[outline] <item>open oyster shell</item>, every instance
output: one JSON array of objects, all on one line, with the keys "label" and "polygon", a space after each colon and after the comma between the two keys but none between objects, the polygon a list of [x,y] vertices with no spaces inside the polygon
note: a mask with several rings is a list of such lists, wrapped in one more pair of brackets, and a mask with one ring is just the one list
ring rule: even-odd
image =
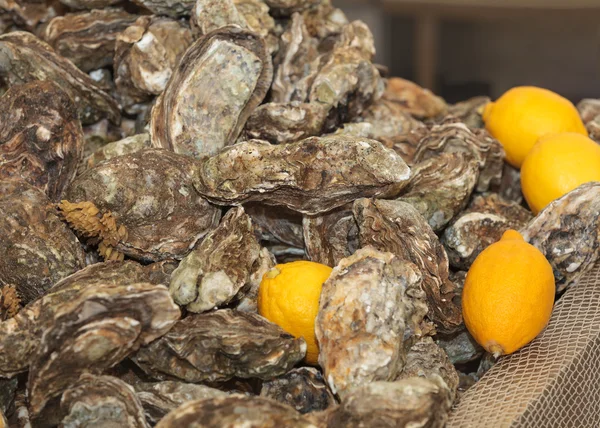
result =
[{"label": "open oyster shell", "polygon": [[48,81],[33,81],[28,83],[11,87],[0,99],[0,178],[19,177],[43,191],[53,201],[59,200],[65,188],[74,178],[83,152],[83,134],[75,106],[68,95],[55,83]]},{"label": "open oyster shell", "polygon": [[[272,79],[272,64],[263,39],[252,32],[233,26],[227,26],[214,31],[194,42],[182,57],[178,67],[152,110],[151,127],[152,144],[156,147],[168,148],[178,153],[190,155],[198,158],[216,153],[222,148],[235,142],[250,114],[264,99]],[[213,79],[216,74],[220,79]]]}]

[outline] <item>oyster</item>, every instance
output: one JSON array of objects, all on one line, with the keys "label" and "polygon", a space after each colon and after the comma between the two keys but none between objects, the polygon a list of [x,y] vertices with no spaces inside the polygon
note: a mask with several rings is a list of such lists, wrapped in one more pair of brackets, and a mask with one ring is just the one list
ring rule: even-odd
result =
[{"label": "oyster", "polygon": [[207,399],[228,396],[226,392],[202,385],[171,381],[163,381],[165,382],[145,383],[141,383],[134,385],[137,398],[141,403],[144,408],[147,420],[154,425],[160,421],[167,414],[185,403],[196,400]]},{"label": "oyster", "polygon": [[404,367],[405,359],[405,343],[422,334],[421,326],[427,310],[418,267],[389,253],[382,253],[366,246],[340,262],[334,269],[328,280],[324,283],[321,295],[318,315],[315,321],[315,333],[319,346],[319,365],[323,368],[325,377],[332,391],[343,398],[353,387],[379,380],[394,380]]},{"label": "oyster", "polygon": [[21,177],[30,184],[42,190],[53,201],[59,200],[65,187],[74,179],[83,150],[83,134],[75,106],[67,94],[55,83],[48,81],[34,81],[24,84],[11,87],[0,100],[0,178]]},{"label": "oyster", "polygon": [[330,0],[313,0],[316,4],[312,7],[306,9],[301,12],[310,35],[319,39],[321,45],[320,48],[321,51],[327,51],[326,46],[335,41],[341,33],[344,26],[348,24],[348,19],[342,10],[333,6]]},{"label": "oyster", "polygon": [[470,128],[484,128],[484,123],[482,119],[482,112],[485,105],[491,102],[490,97],[478,96],[462,102],[457,103],[448,107],[446,115],[439,118],[440,123],[447,120],[448,116],[466,124]]},{"label": "oyster", "polygon": [[133,0],[134,3],[150,11],[154,14],[160,16],[167,16],[173,18],[178,18],[190,16],[192,13],[196,0]]},{"label": "oyster", "polygon": [[301,11],[309,8],[313,6],[317,5],[324,0],[264,0],[267,5],[272,9],[275,14],[283,16],[288,16],[294,12]]},{"label": "oyster", "polygon": [[474,157],[469,154],[451,152],[432,157],[412,166],[410,180],[397,199],[409,203],[415,207],[428,222],[432,229],[436,232],[442,231],[454,217],[465,208],[476,185],[479,177],[479,167]]},{"label": "oyster", "polygon": [[276,265],[276,260],[273,254],[266,248],[262,248],[255,263],[254,269],[249,278],[247,288],[244,289],[242,294],[239,301],[235,302],[235,309],[242,311],[253,312],[257,313],[258,295],[259,287],[264,275]]},{"label": "oyster", "polygon": [[14,317],[21,309],[21,300],[18,294],[15,286],[11,285],[4,285],[0,290],[0,322]]},{"label": "oyster", "polygon": [[490,186],[490,190],[498,193],[503,198],[518,204],[522,204],[524,200],[524,197],[521,190],[520,177],[520,171],[509,164],[505,163],[502,174],[502,178],[499,184]]},{"label": "oyster", "polygon": [[342,259],[351,256],[358,248],[358,228],[352,210],[352,204],[350,203],[339,208],[323,214],[311,216],[304,216],[303,223],[304,240],[306,245],[306,250],[310,260],[330,266],[336,266]]},{"label": "oyster", "polygon": [[521,231],[525,240],[539,249],[546,257],[552,266],[554,274],[557,293],[562,291],[570,285],[574,283],[593,267],[600,253],[600,182],[591,182],[582,185],[551,203],[545,208],[528,224]]},{"label": "oyster", "polygon": [[82,172],[87,169],[93,168],[101,162],[112,158],[137,152],[143,149],[150,148],[151,144],[149,134],[144,133],[106,144],[85,159],[85,163],[83,167],[80,167],[79,171]]},{"label": "oyster", "polygon": [[83,124],[89,124],[94,123],[105,117],[117,124],[120,120],[120,112],[117,104],[113,98],[99,88],[97,84],[68,60],[56,54],[51,47],[30,33],[18,31],[0,36],[0,76],[8,86],[25,83],[35,80],[49,80],[55,82],[69,95],[72,100],[76,100],[76,106],[80,118]]},{"label": "oyster", "polygon": [[173,272],[170,287],[170,292],[175,302],[192,312],[204,312],[229,303],[248,282],[252,271],[259,256],[260,246],[254,234],[251,220],[242,207],[237,207],[228,211],[217,228],[207,234],[203,241],[182,260],[177,269]]},{"label": "oyster", "polygon": [[161,149],[144,149],[131,154],[112,158],[83,173],[71,183],[60,206],[68,223],[83,236],[100,238],[100,252],[107,260],[119,253],[141,260],[157,261],[169,258],[182,259],[194,245],[216,226],[221,212],[200,196],[193,187],[191,181],[195,165],[192,159]]},{"label": "oyster", "polygon": [[270,399],[259,397],[251,397],[240,395],[232,395],[225,397],[219,397],[201,400],[191,401],[184,404],[170,413],[156,425],[156,428],[176,428],[192,426],[199,428],[235,428],[244,426],[251,427],[283,427],[306,428],[317,428],[310,421],[290,407]]},{"label": "oyster", "polygon": [[404,111],[418,118],[426,119],[427,118],[433,118],[446,112],[447,106],[444,100],[440,97],[436,96],[430,91],[421,87],[410,81],[395,77],[388,80],[386,89],[383,98],[397,105]]},{"label": "oyster", "polygon": [[192,35],[191,30],[177,21],[164,17],[142,16],[116,36],[114,58],[115,83],[119,97],[126,110],[140,110],[135,108],[137,104],[149,102],[154,95],[158,95],[164,91],[170,78],[180,59],[192,42]]},{"label": "oyster", "polygon": [[0,3],[0,33],[6,33],[24,28],[28,31],[33,31],[41,24],[49,20],[58,14],[62,12],[61,7],[53,1],[3,0]]},{"label": "oyster", "polygon": [[137,16],[128,13],[120,9],[106,9],[104,10],[93,10],[89,12],[81,12],[53,18],[44,29],[40,37],[55,49],[56,53],[68,59],[85,72],[113,65],[113,54],[117,36],[136,20]]},{"label": "oyster", "polygon": [[306,214],[319,214],[343,205],[361,196],[374,196],[401,189],[409,174],[409,169],[398,155],[375,141],[343,137],[313,137],[298,143],[276,146],[260,141],[251,141],[234,145],[223,150],[218,154],[201,162],[195,185],[199,192],[213,203],[225,205],[236,205],[259,200],[268,205],[281,205]]},{"label": "oyster", "polygon": [[359,199],[354,204],[354,215],[357,220],[359,229],[359,237],[361,248],[370,245],[381,251],[390,252],[402,260],[410,261],[417,266],[422,276],[422,287],[427,297],[427,305],[429,309],[428,318],[433,321],[440,332],[452,332],[461,324],[462,318],[455,284],[448,279],[449,271],[447,256],[443,247],[435,234],[426,221],[412,205],[401,201],[392,201]]},{"label": "oyster", "polygon": [[304,248],[304,241],[302,225],[302,216],[296,212],[283,207],[275,207],[254,203],[245,206],[246,213],[251,217],[257,235],[261,241],[285,244],[293,247],[300,248]]},{"label": "oyster", "polygon": [[[155,147],[164,147],[179,153],[190,155],[198,158],[216,153],[223,147],[234,143],[239,135],[248,117],[264,98],[272,79],[272,64],[263,39],[254,33],[230,25],[214,31],[194,42],[182,57],[178,67],[152,110],[151,129],[152,142]],[[213,79],[216,74],[220,79]]]},{"label": "oyster", "polygon": [[150,427],[146,422],[141,402],[136,396],[131,386],[117,378],[109,376],[96,376],[84,373],[74,385],[64,392],[61,401],[61,410],[67,414],[62,421],[61,426],[116,426],[135,428],[145,428]]},{"label": "oyster", "polygon": [[190,316],[178,322],[169,333],[147,346],[140,349],[132,358],[135,363],[151,376],[157,379],[177,378],[188,382],[225,381],[235,377],[269,379],[286,373],[306,355],[306,342],[301,338],[296,339],[283,331],[280,327],[253,313],[223,309],[212,312]]},{"label": "oyster", "polygon": [[[16,393],[18,384],[18,378],[14,378],[12,379],[0,379],[0,413],[6,414],[11,408],[14,403]],[[9,425],[5,425],[6,427]]]},{"label": "oyster", "polygon": [[303,414],[311,412],[324,410],[335,404],[335,398],[327,386],[320,372],[314,368],[302,367],[293,370],[283,376],[264,382],[260,393],[261,397],[271,398],[292,407]]},{"label": "oyster", "polygon": [[49,200],[43,192],[20,180],[2,180],[0,184],[0,252],[0,286],[14,285],[24,305],[43,295],[56,282],[85,266],[85,255],[79,242],[75,236],[63,223]]},{"label": "oyster", "polygon": [[60,2],[74,9],[83,9],[87,10],[100,9],[119,3],[120,3],[120,0],[60,0]]},{"label": "oyster", "polygon": [[583,99],[577,104],[577,108],[584,124],[587,124],[593,120],[600,115],[600,99]]},{"label": "oyster", "polygon": [[436,342],[446,353],[449,359],[452,364],[464,364],[480,358],[484,351],[483,349],[468,332],[465,327],[458,332],[452,335],[440,335],[436,336]]}]

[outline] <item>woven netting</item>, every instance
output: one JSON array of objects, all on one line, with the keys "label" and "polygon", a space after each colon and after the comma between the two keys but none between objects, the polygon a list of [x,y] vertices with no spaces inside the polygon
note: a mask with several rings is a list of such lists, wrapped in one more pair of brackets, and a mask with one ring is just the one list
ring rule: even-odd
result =
[{"label": "woven netting", "polygon": [[532,343],[516,353],[503,358],[478,382],[466,392],[455,406],[450,416],[447,427],[549,427],[569,428],[600,427],[600,263],[562,296],[556,304],[548,327]]}]

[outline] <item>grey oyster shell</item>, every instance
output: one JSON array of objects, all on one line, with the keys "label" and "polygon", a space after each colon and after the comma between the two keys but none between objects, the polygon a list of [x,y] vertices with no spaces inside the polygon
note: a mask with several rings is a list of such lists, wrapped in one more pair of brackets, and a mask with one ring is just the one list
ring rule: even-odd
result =
[{"label": "grey oyster shell", "polygon": [[44,29],[40,37],[53,47],[56,53],[68,59],[85,72],[113,65],[113,54],[117,36],[136,20],[137,16],[115,8],[116,9],[94,10],[87,12],[81,12],[53,18]]},{"label": "grey oyster shell", "polygon": [[562,291],[582,277],[587,271],[593,267],[600,253],[600,182],[591,182],[582,185],[551,203],[523,228],[521,232],[525,240],[539,249],[545,256],[552,266],[554,274],[557,293]]},{"label": "grey oyster shell", "polygon": [[56,54],[51,47],[30,33],[18,31],[0,36],[0,76],[10,86],[29,82],[33,80],[49,80],[55,82],[69,95],[72,100],[76,100],[75,105],[78,111],[79,117],[83,124],[89,124],[97,122],[104,117],[117,124],[120,120],[120,113],[116,101],[106,93],[86,74],[80,70],[68,60]]},{"label": "grey oyster shell", "polygon": [[354,213],[359,229],[359,237],[361,248],[370,245],[381,251],[390,252],[402,260],[410,261],[417,266],[422,276],[422,285],[427,297],[427,304],[429,309],[428,318],[434,322],[438,331],[447,333],[455,331],[462,324],[462,318],[456,286],[449,278],[449,270],[448,259],[444,248],[435,234],[426,221],[412,205],[401,201],[392,201],[359,199],[354,204]]},{"label": "grey oyster shell", "polygon": [[81,246],[75,235],[64,224],[50,201],[42,191],[21,180],[5,180],[0,181],[0,253],[0,286],[14,285],[24,305],[43,295],[57,282],[85,266],[85,255]]},{"label": "grey oyster shell", "polygon": [[48,81],[33,81],[28,83],[11,87],[0,99],[0,177],[4,179],[10,177],[19,177],[43,191],[53,201],[59,200],[65,188],[74,178],[83,152],[83,133],[75,107],[69,96],[55,83]]},{"label": "grey oyster shell", "polygon": [[329,389],[322,375],[317,369],[310,367],[302,367],[293,370],[286,374],[277,378],[263,382],[262,387],[260,392],[260,396],[270,398],[290,406],[302,414],[318,411],[322,411],[336,404],[335,398]]},{"label": "grey oyster shell", "polygon": [[274,267],[276,266],[276,260],[273,254],[266,248],[262,248],[255,263],[254,269],[250,276],[247,287],[245,287],[241,296],[238,295],[239,300],[235,304],[235,310],[258,313],[258,292],[263,276]]},{"label": "grey oyster shell", "polygon": [[162,380],[173,379],[180,379],[188,382],[225,381],[235,377],[269,379],[286,373],[306,355],[306,344],[303,338],[296,339],[277,326],[257,314],[227,309],[189,316],[177,323],[171,331],[158,340],[141,349],[132,357],[133,361],[152,377]]},{"label": "grey oyster shell", "polygon": [[76,383],[82,373],[100,374],[106,369],[117,364],[141,346],[147,344],[164,335],[176,322],[180,316],[180,311],[171,299],[165,286],[148,283],[133,283],[126,285],[101,284],[84,288],[68,301],[51,311],[52,318],[45,316],[42,338],[31,364],[28,379],[29,403],[32,414],[38,416],[48,401]]},{"label": "grey oyster shell", "polygon": [[135,428],[149,428],[150,425],[146,422],[141,402],[136,396],[132,387],[118,378],[110,376],[96,376],[89,374],[82,374],[78,382],[64,392],[61,401],[61,410],[67,414],[62,421],[61,426],[65,427],[76,426],[84,427],[101,426],[116,426]]},{"label": "grey oyster shell", "polygon": [[291,13],[304,10],[316,5],[317,5],[324,0],[264,0],[267,5],[272,9],[274,13],[284,16],[289,16]]},{"label": "grey oyster shell", "polygon": [[147,102],[164,91],[169,80],[183,55],[192,42],[192,35],[191,30],[179,22],[165,17],[142,16],[117,35],[114,56],[115,83],[120,101],[126,110],[135,110],[137,104]]},{"label": "grey oyster shell", "polygon": [[382,253],[366,246],[340,262],[334,269],[328,280],[323,285],[318,313],[315,323],[315,333],[319,346],[319,365],[323,368],[325,377],[332,391],[343,398],[351,389],[365,383],[382,380],[393,381],[402,370],[406,360],[405,343],[422,334],[421,325],[428,310],[421,284],[422,279],[418,267],[389,253]]},{"label": "grey oyster shell", "polygon": [[251,397],[239,395],[231,395],[231,396],[192,401],[184,404],[170,413],[157,424],[156,428],[176,428],[192,426],[199,428],[224,428],[255,427],[283,427],[306,428],[317,428],[310,421],[290,407],[276,401],[260,397]]},{"label": "grey oyster shell", "polygon": [[502,174],[502,178],[499,184],[490,187],[490,190],[498,193],[504,199],[520,204],[524,203],[524,197],[521,190],[520,177],[520,171],[509,164],[505,163]]},{"label": "grey oyster shell", "polygon": [[81,172],[94,167],[99,164],[99,163],[112,158],[137,152],[143,149],[150,148],[151,146],[150,137],[148,133],[139,134],[106,144],[92,154],[84,160],[84,165],[78,170]]},{"label": "grey oyster shell", "polygon": [[298,248],[304,248],[304,241],[302,225],[302,215],[284,207],[269,206],[257,203],[251,203],[244,206],[247,214],[251,217],[257,237],[262,241],[283,244]]},{"label": "grey oyster shell", "polygon": [[83,173],[73,181],[65,194],[65,198],[69,203],[64,205],[67,221],[80,232],[86,233],[86,229],[69,214],[70,204],[92,202],[102,214],[111,215],[119,229],[126,228],[125,236],[120,232],[116,243],[105,240],[107,245],[133,258],[142,260],[157,261],[169,258],[181,259],[187,255],[193,246],[217,225],[221,212],[199,195],[192,185],[192,179],[195,167],[192,159],[161,149],[144,149],[134,153],[110,159]]},{"label": "grey oyster shell", "polygon": [[312,215],[326,212],[343,205],[361,196],[376,196],[401,189],[409,175],[409,169],[397,154],[385,148],[378,141],[343,137],[313,137],[298,143],[277,146],[258,141],[239,143],[202,162],[197,175],[196,187],[200,193],[212,202],[221,205],[236,205],[257,201],[270,205],[282,205],[299,212]]},{"label": "grey oyster shell", "polygon": [[465,123],[470,128],[484,128],[485,125],[482,118],[482,113],[484,106],[492,100],[488,97],[482,96],[478,96],[456,104],[449,106],[446,114],[447,115],[439,118],[441,123],[449,117],[456,119],[461,122]]},{"label": "grey oyster shell", "polygon": [[[199,158],[217,153],[222,147],[235,143],[248,117],[265,97],[272,79],[272,64],[263,39],[252,32],[232,26],[227,26],[214,31],[194,42],[182,57],[166,88],[157,101],[152,111],[151,126],[152,143],[156,147],[164,147],[179,153]],[[220,79],[213,79],[216,74]]]},{"label": "grey oyster shell", "polygon": [[481,357],[484,352],[483,348],[482,348],[468,332],[465,328],[460,331],[452,335],[436,336],[436,342],[446,353],[449,359],[452,364],[464,364],[475,360]]},{"label": "grey oyster shell", "polygon": [[600,141],[600,100],[596,99],[583,99],[577,104],[577,108],[589,134],[589,137],[596,141]]},{"label": "grey oyster shell", "polygon": [[134,3],[152,12],[153,14],[161,16],[167,16],[173,18],[178,18],[190,16],[197,0],[133,0]]},{"label": "grey oyster shell", "polygon": [[204,312],[229,303],[248,282],[253,269],[259,257],[259,253],[261,248],[254,234],[251,220],[242,207],[237,207],[228,211],[217,228],[207,234],[203,241],[182,260],[177,269],[173,272],[170,287],[170,292],[175,302],[185,307],[190,312]]},{"label": "grey oyster shell", "polygon": [[141,403],[144,408],[147,420],[154,425],[170,412],[182,405],[190,401],[220,397],[226,397],[228,393],[217,389],[202,385],[172,381],[163,381],[165,382],[145,383],[139,383],[134,386],[137,398]]}]

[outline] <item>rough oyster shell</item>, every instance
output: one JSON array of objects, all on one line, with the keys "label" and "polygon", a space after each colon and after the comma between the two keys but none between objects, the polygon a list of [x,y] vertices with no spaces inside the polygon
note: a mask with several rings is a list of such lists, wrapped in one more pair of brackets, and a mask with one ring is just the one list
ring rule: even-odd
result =
[{"label": "rough oyster shell", "polygon": [[55,83],[47,81],[34,81],[26,84],[13,86],[0,99],[0,178],[19,177],[43,191],[53,201],[59,200],[65,187],[74,179],[83,151],[83,134],[75,107],[69,96]]},{"label": "rough oyster shell", "polygon": [[428,316],[440,332],[452,332],[461,324],[462,318],[455,284],[448,279],[449,271],[447,256],[443,247],[435,234],[426,221],[411,204],[400,201],[392,201],[359,199],[354,204],[354,214],[359,227],[359,237],[361,248],[370,245],[381,251],[391,252],[402,260],[410,261],[418,267],[422,275],[422,286],[427,296]]},{"label": "rough oyster shell", "polygon": [[102,9],[109,6],[116,4],[120,2],[120,0],[60,0],[60,2],[74,9],[86,9],[90,10],[97,9]]},{"label": "rough oyster shell", "polygon": [[281,205],[306,214],[316,214],[329,211],[362,196],[374,196],[400,190],[409,174],[408,168],[399,156],[376,141],[346,137],[313,137],[298,143],[277,146],[258,141],[251,141],[234,145],[223,150],[218,154],[203,161],[197,174],[196,187],[201,194],[214,203],[222,205],[237,205],[253,201],[260,201],[268,205]]},{"label": "rough oyster shell", "polygon": [[[155,261],[171,258],[182,259],[198,241],[217,225],[221,212],[200,196],[193,187],[191,181],[195,166],[192,159],[161,149],[144,149],[134,153],[110,159],[83,173],[72,182],[65,194],[66,202],[60,204],[64,215],[71,226],[84,236],[100,236],[104,245],[136,259]],[[104,256],[110,257],[110,252]]]},{"label": "rough oyster shell", "polygon": [[245,288],[240,300],[235,303],[235,310],[251,312],[257,313],[258,295],[259,287],[263,277],[266,273],[276,266],[276,260],[273,254],[266,248],[262,248],[255,263],[254,269],[249,278],[247,288]]},{"label": "rough oyster shell", "polygon": [[466,124],[470,128],[484,128],[485,125],[482,118],[482,111],[486,104],[492,101],[490,98],[485,96],[478,96],[456,104],[449,106],[446,115],[439,117],[439,122],[442,122],[446,120],[450,117]]},{"label": "rough oyster shell", "polygon": [[150,11],[155,15],[172,17],[173,18],[178,18],[190,16],[197,0],[133,0],[134,3]]},{"label": "rough oyster shell", "polygon": [[86,74],[81,71],[67,59],[61,57],[54,52],[51,47],[30,33],[18,31],[0,36],[0,75],[9,86],[25,83],[34,80],[49,80],[55,82],[69,95],[72,100],[77,100],[76,105],[82,124],[89,124],[94,123],[105,117],[117,124],[120,120],[120,112],[117,104],[113,98],[99,88],[97,84]]},{"label": "rough oyster shell", "polygon": [[445,101],[440,97],[436,96],[430,91],[421,87],[410,81],[396,77],[388,79],[386,90],[382,98],[395,104],[404,111],[418,118],[432,118],[445,113],[447,109]]},{"label": "rough oyster shell", "polygon": [[301,11],[309,8],[313,6],[317,5],[324,0],[264,0],[267,5],[271,8],[276,15],[288,16],[294,12]]},{"label": "rough oyster shell", "polygon": [[287,208],[264,205],[256,203],[252,203],[244,206],[247,214],[251,217],[257,237],[262,241],[285,244],[297,248],[304,248],[304,242],[302,222],[302,215]]},{"label": "rough oyster shell", "polygon": [[79,168],[80,173],[95,166],[104,161],[115,157],[134,153],[143,149],[150,148],[151,144],[148,132],[143,134],[139,134],[104,145],[84,160],[84,166]]},{"label": "rough oyster shell", "polygon": [[422,279],[418,267],[389,253],[382,253],[366,246],[340,262],[334,269],[328,280],[324,283],[321,295],[318,315],[315,321],[315,333],[319,346],[319,361],[331,390],[342,398],[353,388],[365,383],[381,380],[394,380],[404,367],[406,356],[404,342],[422,334],[421,325],[428,310],[421,284]]},{"label": "rough oyster shell", "polygon": [[203,314],[191,315],[177,323],[166,335],[147,346],[142,348],[132,357],[133,361],[152,377],[159,379],[177,378],[188,382],[225,381],[234,377],[269,379],[286,373],[306,355],[306,344],[304,339],[291,336],[278,326],[253,313],[224,309]]},{"label": "rough oyster shell", "polygon": [[[178,67],[152,110],[151,129],[152,142],[155,147],[164,147],[179,153],[191,155],[198,158],[216,153],[223,147],[234,143],[242,130],[248,117],[265,97],[272,79],[272,64],[263,39],[254,33],[230,25],[214,31],[194,42],[182,57]],[[220,79],[213,79],[216,74]]]}]

